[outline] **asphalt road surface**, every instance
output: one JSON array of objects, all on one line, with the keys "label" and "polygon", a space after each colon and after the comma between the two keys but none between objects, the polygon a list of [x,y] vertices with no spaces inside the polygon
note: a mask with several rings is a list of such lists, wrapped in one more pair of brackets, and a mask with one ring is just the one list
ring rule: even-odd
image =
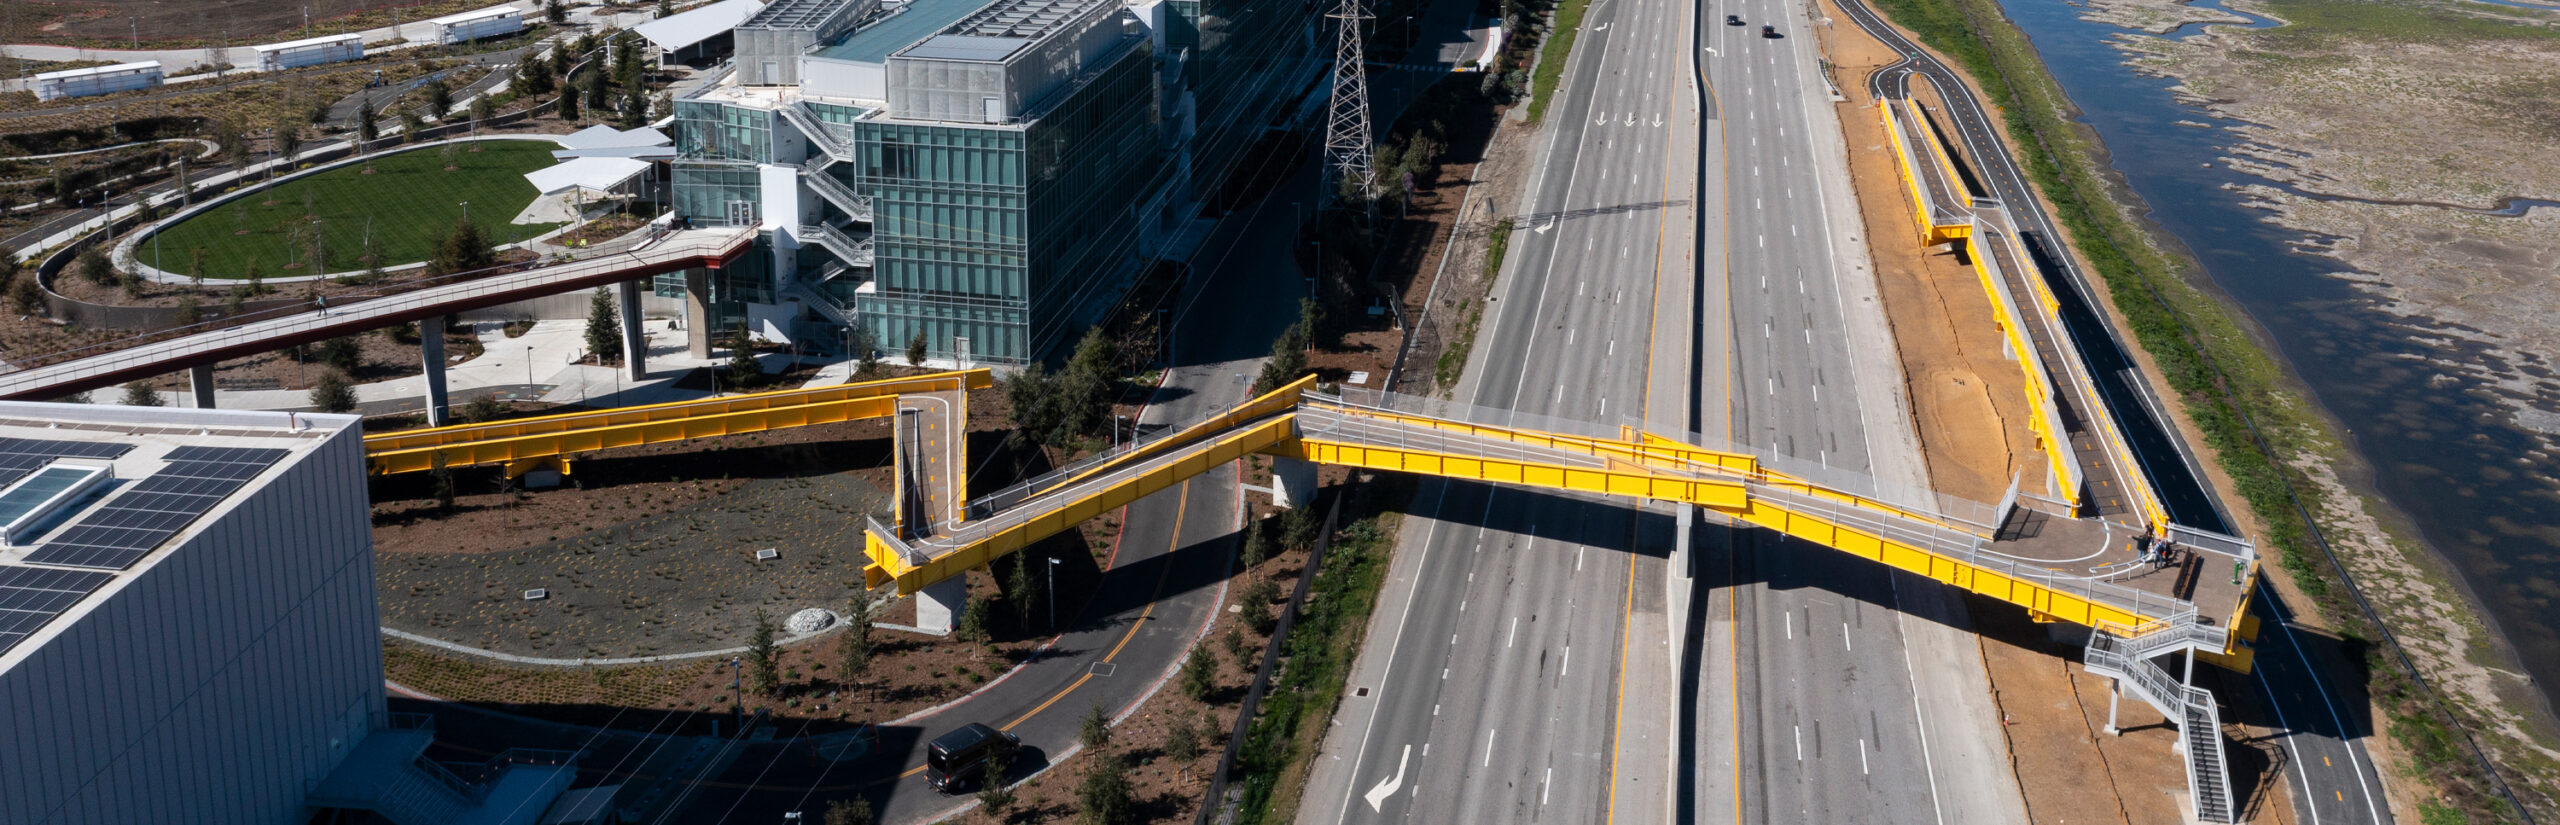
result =
[{"label": "asphalt road surface", "polygon": [[[2001,744],[1979,657],[1951,655],[1971,647],[1960,603],[1940,585],[1763,531],[1742,529],[1705,548],[1708,632],[1702,640],[1694,814],[1702,822],[2024,822],[2025,814]],[[1723,171],[1726,321],[1731,349],[1730,384],[1700,387],[1702,410],[1723,402],[1732,439],[1800,463],[1792,469],[1864,487],[1889,500],[1927,503],[1925,469],[1911,428],[1894,346],[1876,291],[1828,85],[1819,72],[1817,28],[1808,4],[1789,0],[1744,0],[1719,6],[1700,28]]]},{"label": "asphalt road surface", "polygon": [[[1662,614],[1664,561],[1673,533],[1667,511],[1453,481],[1425,485],[1408,521],[1361,659],[1299,810],[1302,823],[1449,822],[1453,823],[1596,822],[1612,817],[1659,820],[1667,782],[1619,794],[1613,777],[1643,766],[1619,764],[1622,713],[1657,719],[1669,708],[1622,693],[1621,662],[1634,616]],[[1484,407],[1611,425],[1646,417],[1652,404],[1685,410],[1686,381],[1648,388],[1653,360],[1684,359],[1687,347],[1657,348],[1656,278],[1689,276],[1684,236],[1692,178],[1673,152],[1692,93],[1683,53],[1691,6],[1671,0],[1598,0],[1586,15],[1562,88],[1536,138],[1542,145],[1528,208],[1502,208],[1517,221],[1474,356],[1454,398]]]}]

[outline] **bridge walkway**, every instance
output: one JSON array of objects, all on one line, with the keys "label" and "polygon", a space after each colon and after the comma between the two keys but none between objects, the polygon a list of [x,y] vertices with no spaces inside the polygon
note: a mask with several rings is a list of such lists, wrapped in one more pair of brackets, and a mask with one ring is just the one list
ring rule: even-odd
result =
[{"label": "bridge walkway", "polygon": [[[2238,621],[2246,581],[2256,570],[2243,559],[2231,581],[2212,575],[2221,560],[2205,548],[2146,560],[2135,527],[2012,508],[1925,506],[1881,500],[1770,469],[1751,453],[1697,447],[1637,432],[1614,438],[1413,414],[1310,391],[1311,378],[1255,399],[1221,415],[1103,454],[970,503],[967,521],[917,531],[868,522],[866,584],[914,592],[1189,478],[1251,454],[1513,485],[1572,494],[1693,505],[2028,608],[2042,617],[2089,626],[2185,621],[2230,628]],[[2228,635],[2224,650],[2240,650],[2240,636]]]},{"label": "bridge walkway", "polygon": [[278,315],[247,323],[206,329],[191,334],[138,336],[29,359],[16,359],[17,369],[0,374],[0,399],[29,400],[48,399],[283,348],[530,298],[635,280],[667,272],[719,266],[744,254],[753,241],[753,228],[675,230],[654,241],[621,253],[509,273],[458,276],[447,280],[396,284],[375,297]]}]

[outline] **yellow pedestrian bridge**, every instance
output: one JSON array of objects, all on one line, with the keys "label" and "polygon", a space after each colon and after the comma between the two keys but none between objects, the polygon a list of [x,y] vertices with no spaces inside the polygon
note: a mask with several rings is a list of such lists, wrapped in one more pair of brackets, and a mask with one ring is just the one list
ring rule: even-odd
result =
[{"label": "yellow pedestrian bridge", "polygon": [[1940,497],[1924,504],[1891,500],[1861,486],[1862,478],[1812,467],[1778,469],[1785,458],[1706,448],[1632,428],[1538,419],[1444,402],[1365,391],[1326,394],[1309,377],[1197,423],[1177,427],[968,503],[963,519],[923,529],[871,520],[866,526],[866,585],[910,594],[1205,472],[1255,454],[1290,462],[1334,465],[1701,507],[1730,519],[1895,567],[2028,609],[2041,619],[2108,628],[2178,628],[2177,637],[2215,663],[2246,670],[2253,625],[2246,619],[2246,595],[2258,572],[2253,546],[2240,539],[2178,528],[2161,537],[2144,525],[2074,517],[2068,505],[2015,495],[1998,507]]}]

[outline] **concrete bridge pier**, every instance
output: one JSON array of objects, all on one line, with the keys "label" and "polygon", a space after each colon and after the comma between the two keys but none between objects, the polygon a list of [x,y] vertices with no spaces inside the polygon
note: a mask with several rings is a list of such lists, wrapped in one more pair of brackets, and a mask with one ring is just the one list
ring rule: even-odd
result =
[{"label": "concrete bridge pier", "polygon": [[697,267],[683,270],[683,278],[685,290],[684,318],[689,356],[696,359],[708,359],[712,357],[713,336],[715,331],[711,327],[711,299],[709,285],[711,269]]},{"label": "concrete bridge pier", "polygon": [[958,616],[964,608],[967,595],[966,574],[952,576],[940,582],[925,586],[916,593],[916,626],[919,631],[937,635],[948,635],[954,630]]},{"label": "concrete bridge pier", "polygon": [[1310,461],[1282,456],[1274,457],[1273,472],[1272,499],[1274,506],[1293,509],[1312,504],[1317,494],[1317,465]]},{"label": "concrete bridge pier", "polygon": [[212,409],[216,407],[216,399],[214,374],[215,364],[204,364],[188,368],[189,385],[194,407],[202,409]]},{"label": "concrete bridge pier", "polygon": [[641,292],[642,280],[632,280],[617,284],[618,310],[627,379],[633,381],[645,380],[646,376],[647,341],[641,323]]},{"label": "concrete bridge pier", "polygon": [[450,408],[446,377],[445,332],[451,316],[435,316],[419,321],[421,353],[425,391],[425,408],[428,425],[432,427],[447,426],[450,422]]},{"label": "concrete bridge pier", "polygon": [[1694,576],[1694,565],[1692,548],[1693,540],[1693,528],[1697,520],[1697,510],[1695,506],[1683,505],[1676,508],[1675,525],[1675,541],[1668,558],[1668,569],[1671,576],[1680,579],[1687,579]]}]

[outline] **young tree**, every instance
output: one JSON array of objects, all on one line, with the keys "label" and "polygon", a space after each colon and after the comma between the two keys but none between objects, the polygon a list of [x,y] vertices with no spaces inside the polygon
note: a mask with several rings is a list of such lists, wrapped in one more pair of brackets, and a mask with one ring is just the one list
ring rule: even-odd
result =
[{"label": "young tree", "polygon": [[1003,821],[1015,799],[1010,782],[1010,751],[998,749],[990,753],[985,763],[983,784],[977,796],[982,807],[999,822]]},{"label": "young tree", "polygon": [[[302,131],[306,124],[298,118],[288,116],[279,118],[273,128],[273,144],[278,155],[281,166],[290,167],[291,161],[297,154],[302,142]],[[271,177],[275,170],[271,167],[269,173]]]},{"label": "young tree", "polygon": [[564,121],[575,122],[581,120],[581,113],[578,105],[580,97],[580,91],[574,86],[563,89],[559,96],[557,107],[558,116]]},{"label": "young tree", "polygon": [[661,18],[668,17],[674,13],[673,9],[672,0],[658,0],[656,12],[656,17]]},{"label": "young tree", "polygon": [[1135,803],[1132,785],[1127,775],[1127,767],[1118,754],[1103,753],[1097,755],[1077,791],[1078,821],[1086,825],[1119,825],[1133,820]]},{"label": "young tree", "polygon": [[1176,718],[1168,732],[1165,748],[1165,755],[1176,762],[1186,764],[1198,757],[1202,749],[1204,735],[1197,729],[1189,718]]},{"label": "young tree", "polygon": [[761,367],[756,361],[747,326],[742,322],[733,332],[726,345],[731,353],[726,366],[732,388],[742,388],[761,381],[762,377]]},{"label": "young tree", "polygon": [[1109,718],[1101,704],[1098,702],[1089,708],[1088,712],[1079,719],[1079,740],[1086,750],[1099,751],[1109,746],[1112,734]]},{"label": "young tree", "polygon": [[1316,312],[1313,302],[1302,299],[1300,319],[1273,342],[1271,352],[1255,383],[1253,391],[1256,395],[1271,391],[1298,379],[1307,372],[1306,350],[1313,344],[1312,337],[1316,323]]},{"label": "young tree", "polygon": [[419,140],[422,133],[427,127],[427,119],[416,111],[403,109],[398,114],[401,127],[403,142],[413,142]]},{"label": "young tree", "polygon": [[497,420],[506,414],[507,408],[495,395],[485,394],[474,399],[463,406],[460,416],[464,423],[485,423]]},{"label": "young tree", "polygon": [[89,245],[77,255],[74,262],[76,267],[84,277],[101,286],[114,286],[117,282],[117,276],[103,243]]},{"label": "young tree", "polygon": [[446,457],[441,451],[431,456],[430,477],[439,512],[449,513],[454,509],[457,490],[453,471],[448,465]]},{"label": "young tree", "polygon": [[1312,507],[1300,507],[1284,511],[1281,516],[1282,538],[1283,546],[1292,549],[1310,549],[1314,544],[1322,527]]},{"label": "young tree", "polygon": [[1242,544],[1239,560],[1242,567],[1249,569],[1256,567],[1270,556],[1272,541],[1264,519],[1256,517],[1252,519],[1247,528]]},{"label": "young tree", "polygon": [[546,0],[544,7],[545,18],[549,23],[558,24],[567,22],[568,16],[568,10],[561,0]]},{"label": "young tree", "polygon": [[911,367],[921,367],[929,354],[929,342],[926,334],[921,327],[913,332],[907,344],[906,353],[906,360]]},{"label": "young tree", "polygon": [[775,638],[777,629],[769,614],[760,608],[755,613],[753,630],[746,656],[748,672],[749,689],[761,695],[769,697],[776,695],[780,687],[780,676],[777,647]]},{"label": "young tree", "polygon": [[604,71],[596,70],[589,73],[584,84],[585,108],[600,117],[608,114],[610,100]]},{"label": "young tree", "polygon": [[447,231],[438,235],[435,239],[428,269],[429,276],[443,276],[485,269],[495,265],[497,260],[491,244],[482,234],[476,224],[466,218],[458,217],[454,225]]},{"label": "young tree", "polygon": [[119,403],[126,406],[145,407],[158,407],[165,406],[165,402],[158,393],[152,390],[141,381],[137,380],[123,385],[123,394]]},{"label": "young tree", "polygon": [[1011,557],[1013,562],[1008,573],[1005,588],[1006,599],[1013,606],[1018,626],[1028,629],[1032,616],[1038,607],[1039,591],[1034,588],[1027,553],[1013,553]]},{"label": "young tree", "polygon": [[469,107],[469,114],[474,130],[484,125],[495,116],[495,105],[491,98],[486,95],[474,97]]},{"label": "young tree", "polygon": [[245,265],[244,274],[248,294],[252,296],[268,293],[271,289],[265,285],[263,268],[257,260],[253,259]]},{"label": "young tree", "polygon": [[877,602],[869,592],[857,592],[852,598],[843,620],[848,624],[838,643],[838,653],[841,678],[848,687],[865,677],[874,652],[874,644],[871,625]]},{"label": "young tree", "polygon": [[976,648],[973,658],[984,650],[991,640],[988,624],[989,609],[986,600],[973,596],[964,599],[964,605],[954,631],[955,638]]},{"label": "young tree", "polygon": [[645,99],[635,88],[626,92],[620,104],[621,108],[617,122],[617,127],[625,130],[638,129],[646,124],[647,104]]},{"label": "young tree", "polygon": [[609,288],[599,287],[591,293],[590,312],[585,333],[585,344],[600,364],[620,362],[621,353],[621,326],[615,298]]},{"label": "young tree", "polygon": [[1179,675],[1179,686],[1182,693],[1196,701],[1206,702],[1216,687],[1216,661],[1206,648],[1194,646]]},{"label": "young tree", "polygon": [[43,290],[32,277],[15,279],[8,289],[8,297],[13,310],[20,315],[33,315],[43,312],[46,307]]},{"label": "young tree", "polygon": [[333,368],[323,370],[309,393],[309,399],[312,406],[322,412],[333,413],[345,413],[354,410],[357,402],[353,386],[341,371]]},{"label": "young tree", "polygon": [[868,800],[860,798],[831,800],[823,818],[824,825],[876,825],[876,820],[871,806]]},{"label": "young tree", "polygon": [[361,368],[362,352],[360,343],[352,335],[324,340],[316,345],[313,352],[314,361],[351,376]]},{"label": "young tree", "polygon": [[205,248],[199,246],[190,248],[188,262],[188,276],[192,286],[202,287],[207,252]]},{"label": "young tree", "polygon": [[355,124],[359,141],[369,143],[379,138],[378,118],[379,114],[371,97],[368,95],[360,99],[359,107],[355,115]]},{"label": "young tree", "polygon": [[181,295],[176,306],[175,321],[180,326],[191,326],[202,321],[202,308],[195,297],[191,295]]},{"label": "young tree", "polygon": [[869,377],[876,376],[880,363],[877,335],[868,324],[857,323],[854,327],[851,342],[852,354],[856,362],[855,371],[857,377]]},{"label": "young tree", "polygon": [[425,95],[426,114],[431,118],[440,119],[452,110],[452,89],[441,76],[427,82],[422,88]]}]

